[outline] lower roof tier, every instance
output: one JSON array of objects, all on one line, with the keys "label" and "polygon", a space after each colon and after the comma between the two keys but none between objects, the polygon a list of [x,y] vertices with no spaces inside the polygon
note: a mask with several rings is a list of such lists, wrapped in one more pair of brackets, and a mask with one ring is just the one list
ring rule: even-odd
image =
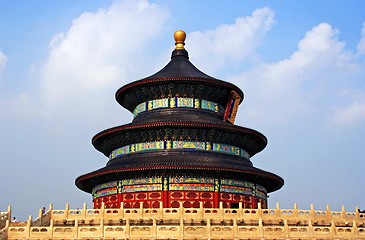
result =
[{"label": "lower roof tier", "polygon": [[192,175],[203,175],[217,177],[222,176],[239,180],[244,180],[260,184],[266,188],[269,193],[278,190],[283,186],[284,180],[280,177],[272,173],[253,167],[250,161],[239,156],[230,155],[222,153],[215,153],[200,151],[170,150],[168,151],[161,151],[134,153],[114,159],[108,162],[107,166],[87,174],[78,177],[75,182],[78,188],[82,190],[90,193],[95,186],[109,181],[118,180],[129,177],[144,176],[151,176],[175,174]]}]

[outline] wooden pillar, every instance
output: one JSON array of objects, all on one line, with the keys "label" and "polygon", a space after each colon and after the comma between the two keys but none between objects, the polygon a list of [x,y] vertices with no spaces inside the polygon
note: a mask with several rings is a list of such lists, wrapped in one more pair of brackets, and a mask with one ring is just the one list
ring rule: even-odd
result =
[{"label": "wooden pillar", "polygon": [[216,178],[214,180],[214,184],[213,201],[213,208],[219,208],[220,196],[219,198],[220,186],[220,180]]},{"label": "wooden pillar", "polygon": [[213,208],[218,208],[219,206],[219,193],[220,192],[216,191],[214,192],[213,193]]},{"label": "wooden pillar", "polygon": [[118,203],[117,207],[119,208],[124,204],[123,200],[123,196],[122,193],[118,193],[117,195],[118,199]]},{"label": "wooden pillar", "polygon": [[172,207],[170,205],[169,197],[168,195],[169,191],[168,192],[169,186],[168,179],[167,177],[163,177],[162,179],[163,183],[162,182],[163,186],[162,199],[163,203],[163,207],[166,208]]}]

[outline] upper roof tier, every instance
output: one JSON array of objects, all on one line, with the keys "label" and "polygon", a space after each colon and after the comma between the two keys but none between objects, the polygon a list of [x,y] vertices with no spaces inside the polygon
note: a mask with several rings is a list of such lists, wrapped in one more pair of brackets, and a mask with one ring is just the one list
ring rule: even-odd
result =
[{"label": "upper roof tier", "polygon": [[197,98],[215,102],[224,106],[226,106],[231,92],[234,91],[239,95],[241,104],[243,97],[243,92],[235,85],[212,77],[204,73],[195,67],[189,60],[188,52],[184,48],[185,33],[182,31],[177,31],[175,34],[175,42],[176,47],[172,54],[170,62],[162,69],[158,72],[150,76],[123,86],[116,93],[116,99],[119,104],[132,112],[138,104],[149,100],[165,98],[178,97]]}]

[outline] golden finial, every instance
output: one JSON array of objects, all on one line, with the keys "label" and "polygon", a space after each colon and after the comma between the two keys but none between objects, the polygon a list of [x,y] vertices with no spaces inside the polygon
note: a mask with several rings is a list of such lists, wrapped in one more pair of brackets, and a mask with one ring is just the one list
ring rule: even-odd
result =
[{"label": "golden finial", "polygon": [[174,34],[175,43],[176,47],[175,49],[177,50],[181,49],[185,49],[184,48],[185,43],[184,42],[186,38],[186,34],[185,32],[181,30],[177,30]]}]

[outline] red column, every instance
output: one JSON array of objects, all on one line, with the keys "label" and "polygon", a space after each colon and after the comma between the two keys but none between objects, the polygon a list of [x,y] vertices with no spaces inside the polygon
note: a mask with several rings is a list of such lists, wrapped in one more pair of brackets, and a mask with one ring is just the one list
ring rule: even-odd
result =
[{"label": "red column", "polygon": [[121,193],[118,193],[117,197],[118,195],[118,204],[119,202],[118,206],[120,208],[123,203],[123,197]]},{"label": "red column", "polygon": [[213,208],[218,208],[219,206],[219,193],[220,192],[216,191],[214,192],[213,193]]},{"label": "red column", "polygon": [[258,200],[256,196],[253,196],[252,199],[252,209],[257,208],[257,202]]},{"label": "red column", "polygon": [[169,191],[165,190],[163,190],[162,193],[162,198],[163,206],[164,208],[168,208],[170,207],[169,204],[169,197],[168,195]]},{"label": "red column", "polygon": [[168,192],[169,188],[168,178],[167,177],[163,177],[162,182],[163,180],[162,184],[163,192],[162,190],[162,195],[163,207],[166,208],[170,207],[169,200],[169,195],[168,197],[169,191]]}]

